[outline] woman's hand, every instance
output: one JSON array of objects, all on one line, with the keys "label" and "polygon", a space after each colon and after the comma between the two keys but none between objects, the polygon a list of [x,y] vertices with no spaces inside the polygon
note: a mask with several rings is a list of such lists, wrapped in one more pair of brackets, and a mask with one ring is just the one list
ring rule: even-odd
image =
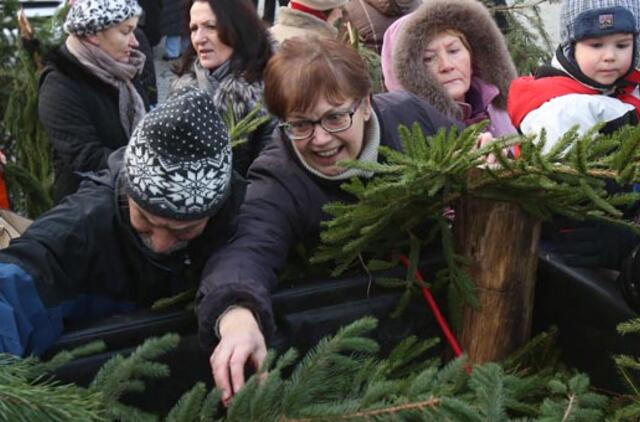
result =
[{"label": "woman's hand", "polygon": [[244,377],[245,364],[250,360],[253,366],[258,370],[267,355],[264,337],[252,312],[248,308],[238,307],[230,310],[224,314],[219,324],[220,341],[210,358],[210,363],[212,370],[215,384],[222,392],[221,398],[225,406],[228,406],[232,396],[242,388],[245,382]]},{"label": "woman's hand", "polygon": [[[494,139],[493,135],[489,132],[484,132],[479,135],[476,144],[476,149],[479,149],[491,143]],[[496,164],[497,160],[495,154],[491,153],[486,156],[486,163],[490,166]]]}]

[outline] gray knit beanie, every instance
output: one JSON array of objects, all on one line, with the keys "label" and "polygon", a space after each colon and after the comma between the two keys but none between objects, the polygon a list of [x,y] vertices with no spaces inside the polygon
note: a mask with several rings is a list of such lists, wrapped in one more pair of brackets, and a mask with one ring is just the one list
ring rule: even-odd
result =
[{"label": "gray knit beanie", "polygon": [[142,14],[142,9],[138,4],[136,0],[76,0],[72,5],[68,13],[63,27],[65,32],[79,36],[89,36],[106,29],[112,26],[117,25],[131,18]]},{"label": "gray knit beanie", "polygon": [[210,95],[196,88],[183,88],[146,115],[136,128],[126,149],[124,159],[124,177],[127,193],[140,207],[157,216],[178,220],[194,220],[214,215],[221,207],[229,195],[232,170],[230,145],[226,126],[217,112]]},{"label": "gray knit beanie", "polygon": [[575,42],[585,38],[602,36],[617,33],[636,33],[635,44],[636,57],[633,64],[637,63],[638,45],[638,34],[640,30],[640,0],[563,0],[561,8],[560,25],[561,46],[566,57],[573,61],[573,49]]}]

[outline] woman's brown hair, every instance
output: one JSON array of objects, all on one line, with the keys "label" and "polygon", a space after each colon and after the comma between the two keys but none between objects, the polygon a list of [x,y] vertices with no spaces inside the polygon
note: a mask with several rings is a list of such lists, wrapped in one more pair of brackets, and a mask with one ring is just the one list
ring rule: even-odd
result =
[{"label": "woman's brown hair", "polygon": [[283,42],[278,50],[268,62],[264,75],[264,96],[266,105],[271,113],[283,120],[293,111],[304,113],[312,109],[319,99],[323,98],[333,105],[338,105],[350,98],[354,99],[363,98],[371,93],[371,83],[366,65],[357,51],[350,46],[334,39],[308,36],[288,39]]}]

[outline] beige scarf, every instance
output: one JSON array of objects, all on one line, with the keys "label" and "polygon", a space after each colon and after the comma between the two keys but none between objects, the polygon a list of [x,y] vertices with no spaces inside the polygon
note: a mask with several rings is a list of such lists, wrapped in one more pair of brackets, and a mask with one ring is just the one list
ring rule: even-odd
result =
[{"label": "beige scarf", "polygon": [[145,60],[144,54],[137,50],[132,50],[129,63],[118,62],[103,50],[73,35],[69,35],[66,41],[66,47],[73,56],[95,76],[106,83],[118,89],[119,97],[119,108],[120,120],[126,135],[129,138],[137,124],[146,113],[144,102],[132,82],[133,78],[142,71]]}]

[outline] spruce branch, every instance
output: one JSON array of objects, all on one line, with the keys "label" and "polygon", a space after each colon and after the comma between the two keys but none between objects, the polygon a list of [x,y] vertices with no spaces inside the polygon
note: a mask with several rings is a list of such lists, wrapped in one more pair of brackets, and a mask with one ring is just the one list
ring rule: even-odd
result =
[{"label": "spruce branch", "polygon": [[[359,352],[339,345],[356,344],[371,327],[373,319],[364,319],[351,324],[332,337],[325,339],[296,366],[288,379],[283,379],[283,371],[270,369],[251,378],[234,399],[224,421],[312,422],[348,420],[410,421],[417,420],[487,421],[537,420],[558,421],[565,415],[571,420],[599,420],[608,402],[603,396],[590,392],[588,379],[583,374],[569,378],[563,374],[527,375],[525,371],[510,373],[499,364],[491,363],[475,366],[471,374],[467,373],[468,364],[465,358],[456,359],[443,366],[438,359],[424,359],[423,353],[433,346],[434,341],[420,341],[414,338],[403,341],[385,358],[376,357],[369,348]],[[292,364],[296,354],[290,350],[283,358],[284,364],[274,366],[281,369]],[[274,356],[271,351],[265,366],[273,366]],[[329,378],[322,369],[329,365],[333,370]]]},{"label": "spruce branch", "polygon": [[[337,416],[333,416],[330,420],[345,420],[362,419],[366,420],[386,416],[391,416],[400,413],[413,410],[422,410],[428,407],[435,407],[441,405],[441,399],[436,398],[432,398],[423,401],[410,403],[384,408],[365,411],[361,411],[350,414],[341,415]],[[278,421],[285,422],[312,422],[324,420],[321,418],[311,418],[291,419],[283,417]]]},{"label": "spruce branch", "polygon": [[230,143],[232,148],[241,144],[247,142],[248,136],[252,134],[257,128],[270,120],[272,117],[264,113],[262,103],[257,103],[250,112],[240,119],[234,111],[232,104],[229,104],[226,111],[222,117],[227,127]]},{"label": "spruce branch", "polygon": [[92,392],[74,385],[66,385],[54,380],[48,373],[75,358],[99,352],[104,349],[104,342],[94,342],[75,349],[58,353],[51,360],[44,362],[35,357],[21,358],[7,354],[0,354],[0,420],[22,421],[43,420],[61,421],[74,420],[101,421],[106,419],[106,413],[103,406],[103,395],[99,392]]},{"label": "spruce branch", "polygon": [[[176,347],[180,337],[176,334],[167,334],[159,338],[152,338],[147,340],[126,358],[121,355],[117,355],[104,364],[91,383],[88,390],[102,393],[106,402],[106,408],[110,417],[119,419],[136,409],[118,402],[123,394],[130,392],[137,393],[145,390],[144,379],[148,378],[155,379],[169,376],[169,369],[167,365],[154,361]],[[136,411],[136,418],[146,418],[150,416],[140,411]]]},{"label": "spruce branch", "polygon": [[[618,408],[612,418],[613,421],[635,420],[640,414],[640,384],[638,378],[640,371],[640,360],[636,357],[625,355],[616,355],[613,358],[619,373],[626,384],[631,394],[624,397],[623,405]],[[617,329],[618,333],[622,335],[637,335],[640,331],[640,318],[634,318],[634,319],[618,324]]]},{"label": "spruce branch", "polygon": [[[472,126],[459,133],[454,129],[448,132],[443,131],[426,138],[415,123],[411,128],[401,127],[399,131],[404,147],[402,153],[382,146],[379,151],[385,159],[385,163],[370,165],[354,161],[344,164],[350,168],[366,169],[378,173],[372,180],[353,179],[342,186],[356,200],[350,204],[328,204],[324,210],[335,218],[322,224],[321,243],[313,262],[336,262],[335,275],[351,266],[358,257],[380,259],[392,249],[412,255],[411,264],[405,277],[406,283],[401,305],[409,301],[408,291],[417,290],[412,271],[417,268],[416,239],[420,239],[420,247],[425,250],[434,239],[440,238],[447,269],[438,273],[436,286],[447,286],[454,321],[459,320],[461,304],[477,305],[472,281],[464,270],[465,258],[457,255],[450,222],[442,216],[443,210],[454,207],[462,197],[477,197],[513,203],[537,218],[550,218],[554,213],[581,220],[589,219],[622,226],[640,233],[639,227],[623,219],[621,209],[638,198],[637,194],[607,192],[604,188],[606,180],[616,180],[623,174],[629,183],[640,181],[640,175],[635,169],[640,153],[632,148],[639,143],[640,128],[627,128],[610,135],[599,135],[595,129],[580,137],[572,129],[547,153],[543,152],[545,134],[535,137],[505,137],[476,150],[476,141],[482,125]],[[515,160],[509,159],[504,151],[516,144],[521,146],[521,155]],[[494,154],[501,165],[487,166],[484,161],[487,154]],[[386,280],[382,283],[397,284],[394,280]]]}]

